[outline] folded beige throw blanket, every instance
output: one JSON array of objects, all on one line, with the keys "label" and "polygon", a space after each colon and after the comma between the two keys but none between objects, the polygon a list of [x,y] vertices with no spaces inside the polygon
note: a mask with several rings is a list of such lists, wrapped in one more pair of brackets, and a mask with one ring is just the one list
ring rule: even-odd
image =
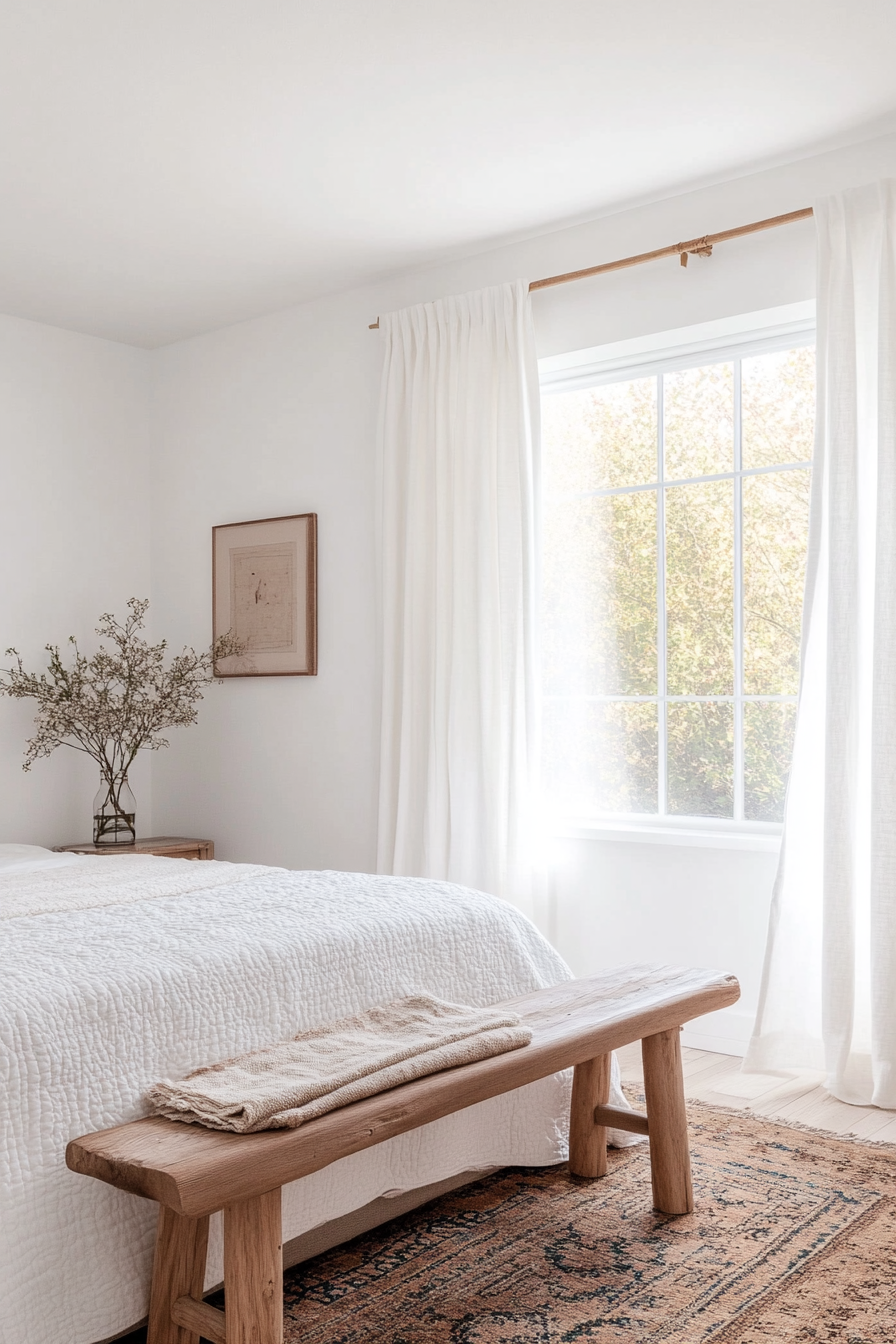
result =
[{"label": "folded beige throw blanket", "polygon": [[290,1040],[197,1070],[178,1083],[166,1079],[152,1087],[146,1095],[155,1112],[168,1118],[241,1133],[278,1128],[293,1128],[330,1111],[420,1077],[526,1046],[533,1035],[517,1015],[493,1009],[478,1009],[419,995],[406,997],[339,1020]]}]

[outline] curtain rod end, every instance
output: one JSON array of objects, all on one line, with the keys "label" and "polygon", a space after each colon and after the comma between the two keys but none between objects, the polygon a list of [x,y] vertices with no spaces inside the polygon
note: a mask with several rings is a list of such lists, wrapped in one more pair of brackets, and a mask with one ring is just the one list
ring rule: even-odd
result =
[{"label": "curtain rod end", "polygon": [[373,323],[368,325],[368,329],[372,330],[379,329],[380,325],[379,318]]}]

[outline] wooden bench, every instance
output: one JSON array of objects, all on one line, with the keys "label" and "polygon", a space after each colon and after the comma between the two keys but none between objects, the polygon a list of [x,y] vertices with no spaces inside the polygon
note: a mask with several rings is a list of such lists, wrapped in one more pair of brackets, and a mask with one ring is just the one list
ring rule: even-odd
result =
[{"label": "wooden bench", "polygon": [[[574,1067],[570,1122],[570,1170],[577,1176],[596,1179],[607,1172],[607,1127],[649,1134],[654,1206],[667,1214],[687,1214],[693,1205],[679,1035],[683,1022],[734,1003],[740,995],[736,978],[712,971],[636,966],[551,987],[507,1002],[534,1032],[532,1042],[522,1049],[419,1079],[327,1114],[299,1128],[238,1135],[153,1117],[83,1136],[67,1145],[68,1168],[161,1204],[149,1312],[148,1344],[199,1344],[200,1335],[214,1344],[283,1344],[280,1187],[355,1152],[561,1070]],[[608,1106],[611,1051],[641,1039],[647,1115]],[[224,1209],[224,1278],[226,1314],[202,1301],[210,1214]]]}]

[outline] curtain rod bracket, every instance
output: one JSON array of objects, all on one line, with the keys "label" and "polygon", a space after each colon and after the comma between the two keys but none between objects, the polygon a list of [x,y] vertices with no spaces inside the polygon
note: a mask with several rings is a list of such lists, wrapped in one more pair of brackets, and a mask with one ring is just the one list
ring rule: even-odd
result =
[{"label": "curtain rod bracket", "polygon": [[676,245],[682,267],[687,267],[689,255],[708,257],[712,256],[713,244],[708,241],[708,236],[689,243],[680,243]]}]

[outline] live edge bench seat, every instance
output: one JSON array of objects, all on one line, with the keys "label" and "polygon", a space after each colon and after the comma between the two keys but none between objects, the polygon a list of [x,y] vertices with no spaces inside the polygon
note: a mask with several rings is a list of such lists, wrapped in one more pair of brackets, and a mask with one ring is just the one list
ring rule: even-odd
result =
[{"label": "live edge bench seat", "polygon": [[[200,1335],[214,1344],[281,1344],[283,1335],[280,1187],[354,1153],[479,1102],[573,1066],[574,1074],[570,1121],[570,1171],[592,1179],[606,1174],[607,1127],[649,1134],[654,1207],[668,1214],[684,1214],[693,1208],[679,1035],[684,1022],[734,1003],[740,995],[737,979],[714,971],[632,965],[593,977],[568,982],[505,1002],[533,1031],[532,1043],[522,1049],[422,1078],[327,1114],[299,1128],[238,1135],[152,1117],[83,1136],[67,1145],[68,1168],[161,1204],[149,1318],[148,1344],[199,1344]],[[647,1116],[608,1106],[611,1051],[641,1039]],[[224,1209],[225,1313],[202,1301],[209,1215]]]}]

